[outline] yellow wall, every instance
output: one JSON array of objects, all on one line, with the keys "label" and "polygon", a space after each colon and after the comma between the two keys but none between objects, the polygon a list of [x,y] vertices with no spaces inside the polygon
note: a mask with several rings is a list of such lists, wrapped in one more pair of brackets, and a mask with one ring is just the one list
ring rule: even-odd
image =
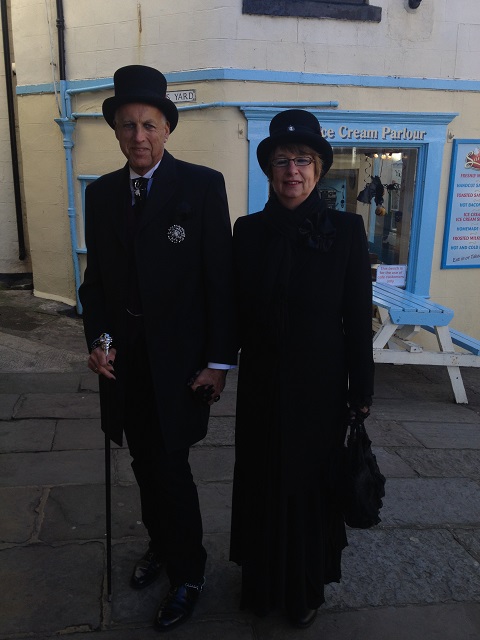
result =
[{"label": "yellow wall", "polygon": [[[441,186],[435,236],[435,250],[432,268],[431,299],[455,310],[454,326],[480,338],[480,296],[474,294],[478,289],[480,274],[478,269],[441,270],[440,266],[452,145],[452,138],[480,138],[480,121],[477,117],[477,97],[476,93],[437,92],[421,90],[379,89],[355,87],[321,87],[308,85],[230,82],[195,82],[190,87],[196,89],[198,102],[239,101],[287,101],[338,100],[341,110],[373,110],[377,107],[384,111],[431,111],[432,100],[438,112],[461,112],[449,127],[450,136],[445,145]],[[36,293],[74,303],[75,297],[70,247],[64,154],[60,130],[53,120],[55,109],[53,96],[26,96],[19,100],[22,123],[22,145],[26,169],[25,191],[27,197]],[[248,167],[247,122],[237,107],[181,112],[178,126],[167,143],[168,150],[176,157],[216,168],[225,175],[232,221],[247,211]],[[100,174],[119,168],[124,162],[113,132],[103,119],[84,118],[78,121],[75,129],[73,154],[75,174]],[[81,94],[75,98],[72,110],[82,112],[99,112],[103,101],[111,92]],[[170,85],[171,90],[189,87],[184,85]],[[77,206],[81,205],[77,192]]]},{"label": "yellow wall", "polygon": [[[480,23],[480,3],[476,0],[424,0],[417,11],[407,11],[403,0],[376,0],[383,10],[381,23],[251,16],[241,14],[242,0],[178,0],[173,4],[152,1],[84,0],[64,3],[67,80],[110,79],[118,66],[137,63],[154,65],[165,73],[213,68],[231,68],[270,72],[270,82],[205,81],[172,85],[169,89],[196,88],[198,102],[281,102],[338,101],[340,110],[435,112],[458,112],[445,144],[437,218],[431,288],[432,299],[455,309],[454,327],[480,337],[479,269],[441,270],[440,266],[451,155],[453,138],[480,138],[480,120],[478,116],[478,92],[415,89],[415,78],[479,81],[477,46]],[[58,83],[58,63],[55,0],[15,0],[11,9],[18,84],[29,94],[18,98],[21,146],[24,161],[26,202],[36,294],[74,303],[75,297],[68,214],[68,202],[62,134],[54,119],[60,114],[50,86],[54,77]],[[233,220],[246,212],[248,183],[248,144],[245,118],[237,107],[181,112],[179,125],[166,146],[177,157],[220,169],[225,176]],[[103,120],[80,119],[75,127],[73,156],[74,174],[102,174],[121,166],[124,161],[110,128]],[[288,84],[274,72],[294,72],[365,77],[365,86]],[[84,94],[73,99],[73,111],[99,112],[103,101],[111,92]],[[367,87],[370,75],[386,78],[408,78],[409,89]],[[50,93],[41,94],[44,85]],[[77,187],[76,206],[80,205]]]},{"label": "yellow wall", "polygon": [[23,158],[25,199],[27,204],[28,224],[32,265],[34,276],[34,293],[38,296],[62,301],[68,304],[75,304],[75,294],[68,215],[68,202],[65,171],[65,157],[60,129],[54,121],[56,108],[54,97],[50,95],[24,97],[18,100],[19,119],[21,123],[20,134]]}]

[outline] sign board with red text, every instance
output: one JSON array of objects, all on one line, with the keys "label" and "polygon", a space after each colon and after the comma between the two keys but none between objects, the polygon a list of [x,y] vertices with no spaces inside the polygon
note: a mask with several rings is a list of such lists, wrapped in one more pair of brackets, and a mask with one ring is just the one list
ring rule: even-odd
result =
[{"label": "sign board with red text", "polygon": [[480,140],[453,140],[452,159],[443,247],[442,262],[442,268],[480,268]]},{"label": "sign board with red text", "polygon": [[406,282],[407,264],[397,265],[378,264],[376,271],[376,281],[384,283],[392,286],[405,287]]}]

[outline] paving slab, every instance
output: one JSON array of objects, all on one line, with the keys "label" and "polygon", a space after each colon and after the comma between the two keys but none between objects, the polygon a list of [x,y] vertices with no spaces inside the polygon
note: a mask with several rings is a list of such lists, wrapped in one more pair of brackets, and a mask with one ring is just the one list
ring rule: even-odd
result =
[{"label": "paving slab", "polygon": [[345,549],[342,560],[342,583],[328,585],[326,592],[326,608],[345,609],[386,606],[402,607],[411,604],[432,604],[442,602],[474,602],[480,600],[480,565],[457,541],[451,532],[444,530],[426,530],[406,529],[384,530],[378,527],[368,531],[348,530],[349,546]]},{"label": "paving slab", "polygon": [[[188,625],[184,625],[178,629],[170,631],[168,637],[172,640],[226,640],[256,640],[257,637],[249,624],[226,619],[204,620],[197,620],[194,614]],[[102,632],[102,640],[158,640],[160,634],[150,626],[123,629],[117,626],[114,630]],[[82,633],[67,636],[73,640],[91,640],[91,633]],[[58,640],[58,636],[37,638],[39,640]]]},{"label": "paving slab", "polygon": [[400,477],[417,477],[416,473],[412,467],[408,462],[397,455],[396,450],[390,451],[376,447],[372,447],[372,451],[376,457],[379,467],[382,473],[386,478]]},{"label": "paving slab", "polygon": [[20,399],[20,395],[12,393],[0,395],[0,420],[10,420],[14,416],[15,408]]},{"label": "paving slab", "polygon": [[479,481],[480,479],[480,451],[476,450],[444,449],[404,448],[400,447],[395,450],[396,455],[402,459],[411,467],[415,474],[424,477],[460,477],[473,479]]},{"label": "paving slab", "polygon": [[433,479],[421,478],[411,479],[389,478],[385,488],[386,493],[381,513],[382,523],[386,526],[401,526],[416,525],[421,527],[430,526],[463,524],[467,526],[480,525],[480,487],[478,482],[464,478],[437,478]]},{"label": "paving slab", "polygon": [[44,452],[9,454],[2,454],[0,468],[0,486],[41,486],[69,484],[101,484],[104,480],[104,451],[63,451],[61,452]]},{"label": "paving slab", "polygon": [[30,488],[20,487],[5,487],[0,489],[0,512],[2,516],[0,519],[0,543],[11,543],[20,544],[28,542],[34,534],[38,517],[38,510],[42,496],[42,489],[34,487]]},{"label": "paving slab", "polygon": [[15,419],[30,418],[68,418],[72,419],[89,418],[100,418],[100,410],[98,396],[92,393],[83,393],[85,394],[74,393],[54,394],[38,393],[36,394],[26,394],[21,397],[15,409]]},{"label": "paving slab", "polygon": [[[403,373],[403,379],[398,388],[401,393],[401,396],[410,401],[421,401],[428,397],[431,400],[448,403],[455,403],[455,399],[450,381],[446,373],[443,379],[435,383],[424,376],[420,377],[418,380],[414,377],[413,379]],[[377,384],[375,390],[375,397],[380,397],[377,392]],[[389,396],[393,398],[392,394]]]},{"label": "paving slab", "polygon": [[234,416],[236,408],[236,391],[233,389],[226,389],[222,392],[220,401],[219,401],[211,406],[210,413],[211,416]]},{"label": "paving slab", "polygon": [[40,373],[25,373],[21,372],[15,373],[0,373],[0,394],[9,393],[23,394],[26,393],[74,393],[80,390],[80,386],[81,376],[77,373],[62,372]]},{"label": "paving slab", "polygon": [[455,424],[468,423],[479,424],[480,420],[479,416],[464,405],[459,405],[452,403],[425,401],[416,401],[389,399],[390,400],[379,399],[375,402],[374,411],[375,419],[379,421],[386,420],[395,420],[401,422],[405,428],[407,422],[429,422],[438,423],[447,422]]},{"label": "paving slab", "polygon": [[132,459],[126,446],[112,451],[112,477],[114,477],[116,483],[129,484],[135,482],[135,477],[131,465]]},{"label": "paving slab", "polygon": [[378,420],[375,415],[375,410],[372,408],[372,414],[365,423],[368,434],[373,444],[379,447],[406,446],[418,446],[419,442],[415,438],[399,421],[393,420]]},{"label": "paving slab", "polygon": [[[41,528],[38,535],[40,540],[47,543],[63,542],[77,540],[104,539],[106,530],[105,513],[105,485],[74,485],[72,486],[58,486],[50,489],[43,508]],[[138,537],[145,537],[145,531],[141,518],[139,491],[136,485],[128,486],[113,486],[111,497],[112,529],[112,537],[116,539],[133,536]]]},{"label": "paving slab", "polygon": [[232,416],[210,416],[207,436],[201,441],[194,446],[201,447],[234,446],[235,442],[235,418]]},{"label": "paving slab", "polygon": [[55,420],[31,419],[33,420],[13,420],[0,422],[0,453],[8,453],[32,451],[50,451],[54,442],[56,422]]},{"label": "paving slab", "polygon": [[29,338],[6,334],[2,332],[0,336],[0,370],[4,372],[38,372],[73,371],[78,369],[78,365],[84,364],[85,357],[73,352],[36,342]]},{"label": "paving slab", "polygon": [[210,481],[214,482],[221,481],[231,481],[233,477],[234,459],[235,453],[233,447],[211,448],[205,448],[193,447],[190,452],[189,459],[193,475],[196,481],[201,482]]},{"label": "paving slab", "polygon": [[304,640],[478,640],[480,627],[480,604],[455,604],[416,606],[409,605],[397,608],[391,607],[356,611],[336,612],[321,610],[314,624],[308,629],[297,632],[293,631],[280,616],[274,620],[271,616],[255,623],[255,638],[259,640],[291,640],[295,637],[300,637]]},{"label": "paving slab", "polygon": [[469,423],[442,421],[436,422],[432,421],[426,422],[419,422],[413,421],[404,423],[405,429],[411,433],[415,438],[419,442],[429,449],[437,449],[441,448],[450,449],[475,449],[480,450],[480,422]]},{"label": "paving slab", "polygon": [[243,620],[251,616],[246,616],[240,610],[241,570],[239,566],[229,560],[230,533],[207,533],[204,538],[204,545],[207,552],[206,581],[205,590],[198,610],[198,614],[205,617],[220,617],[225,616],[239,620]]},{"label": "paving slab", "polygon": [[385,381],[379,376],[377,371],[375,384],[375,388],[374,403],[376,403],[378,399],[395,399],[399,400],[405,397],[405,395],[401,386],[394,386],[390,380]]},{"label": "paving slab", "polygon": [[0,582],[9,588],[3,588],[0,602],[0,628],[2,634],[41,633],[53,633],[77,626],[82,626],[92,631],[98,629],[101,621],[104,547],[101,543],[91,542],[80,545],[69,545],[54,547],[39,544],[0,550]]},{"label": "paving slab", "polygon": [[94,392],[98,393],[99,389],[99,383],[98,379],[99,379],[98,375],[93,374],[87,367],[86,362],[87,364],[87,358],[85,361],[85,365],[87,373],[85,373],[80,376],[80,386],[79,391],[87,391]]},{"label": "paving slab", "polygon": [[[53,445],[53,449],[58,451],[72,449],[80,450],[85,449],[104,449],[105,437],[101,429],[101,423],[100,418],[81,418],[79,419],[59,419],[56,424],[55,439]],[[111,443],[111,447],[116,447],[115,443]]]},{"label": "paving slab", "polygon": [[204,532],[209,533],[227,533],[230,531],[231,517],[232,483],[214,483],[210,482],[205,484],[200,483],[197,485],[203,523]]},{"label": "paving slab", "polygon": [[476,560],[480,562],[480,531],[477,529],[472,529],[464,528],[462,529],[454,529],[453,533],[459,542]]}]

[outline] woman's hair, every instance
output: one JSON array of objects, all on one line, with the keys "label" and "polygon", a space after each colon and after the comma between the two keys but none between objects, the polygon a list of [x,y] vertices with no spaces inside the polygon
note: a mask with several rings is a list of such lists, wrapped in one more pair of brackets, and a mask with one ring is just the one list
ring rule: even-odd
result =
[{"label": "woman's hair", "polygon": [[292,144],[279,145],[272,151],[269,157],[267,169],[267,176],[269,181],[272,182],[272,167],[271,163],[275,154],[279,151],[286,152],[300,156],[310,156],[314,159],[315,182],[318,182],[322,174],[322,170],[323,164],[321,156],[315,151],[307,145],[296,144],[290,143]]}]

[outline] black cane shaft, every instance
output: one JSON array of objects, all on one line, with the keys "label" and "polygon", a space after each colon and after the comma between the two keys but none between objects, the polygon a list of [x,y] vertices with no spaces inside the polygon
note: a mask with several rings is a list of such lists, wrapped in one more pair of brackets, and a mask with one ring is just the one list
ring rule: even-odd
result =
[{"label": "black cane shaft", "polygon": [[105,434],[105,475],[106,519],[106,534],[107,566],[107,586],[108,600],[111,601],[112,589],[112,555],[111,510],[111,465],[110,440],[107,434]]}]

